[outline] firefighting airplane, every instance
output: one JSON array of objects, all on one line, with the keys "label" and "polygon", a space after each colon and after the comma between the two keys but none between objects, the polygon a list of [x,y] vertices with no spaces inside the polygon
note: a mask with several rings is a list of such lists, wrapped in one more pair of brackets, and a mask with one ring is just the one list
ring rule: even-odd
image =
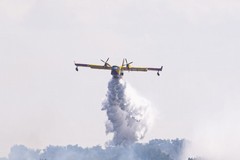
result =
[{"label": "firefighting airplane", "polygon": [[158,72],[162,71],[163,67],[162,65],[160,68],[156,68],[138,67],[132,67],[131,65],[133,62],[128,63],[127,59],[125,58],[124,58],[121,66],[117,66],[115,65],[111,66],[108,62],[109,58],[105,61],[101,60],[104,64],[105,65],[98,65],[86,64],[76,63],[74,62],[76,67],[76,71],[78,71],[78,67],[89,67],[93,69],[100,69],[107,70],[111,70],[111,75],[115,78],[122,78],[123,74],[124,75],[123,71],[140,71],[144,72],[149,71],[157,71],[157,75],[160,76],[160,73]]}]

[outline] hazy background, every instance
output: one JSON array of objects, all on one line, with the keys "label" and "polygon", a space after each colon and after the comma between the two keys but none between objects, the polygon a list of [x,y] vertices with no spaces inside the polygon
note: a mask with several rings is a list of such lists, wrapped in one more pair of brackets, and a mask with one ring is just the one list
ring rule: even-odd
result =
[{"label": "hazy background", "polygon": [[73,62],[101,64],[100,59],[106,59],[110,57],[110,64],[121,64],[122,58],[127,58],[137,66],[159,67],[163,64],[164,68],[161,77],[157,77],[155,72],[141,73],[125,73],[125,79],[144,97],[151,101],[158,114],[153,127],[147,134],[143,142],[156,138],[186,138],[192,141],[194,145],[187,151],[193,154],[204,155],[218,159],[231,156],[236,158],[240,144],[240,116],[240,70],[239,56],[240,46],[240,2],[236,0],[150,0],[146,1],[142,0],[47,0],[0,0],[0,156],[6,156],[9,152],[10,147],[16,144],[23,144],[29,147],[42,148],[50,144],[55,145],[78,144],[85,146],[103,145],[109,138],[105,134],[105,125],[106,115],[101,110],[101,104],[106,94],[108,81],[111,77],[109,71],[101,71],[84,68],[76,72]]}]

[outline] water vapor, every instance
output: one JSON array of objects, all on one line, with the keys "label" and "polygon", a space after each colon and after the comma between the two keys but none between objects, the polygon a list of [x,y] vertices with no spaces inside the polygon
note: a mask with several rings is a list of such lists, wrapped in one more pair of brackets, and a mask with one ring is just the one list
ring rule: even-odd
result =
[{"label": "water vapor", "polygon": [[109,143],[109,145],[115,145],[113,146],[122,145],[128,145],[133,143],[145,137],[145,135],[152,121],[152,117],[150,103],[146,100],[138,95],[130,85],[126,81],[122,79],[112,78],[108,84],[108,90],[106,95],[106,99],[104,101],[102,105],[102,111],[106,111],[108,119],[106,123],[106,134],[113,133],[113,139]]},{"label": "water vapor", "polygon": [[108,147],[104,149],[100,146],[96,146],[89,148],[84,148],[80,146],[76,145],[58,146],[49,146],[42,150],[28,148],[22,145],[16,145],[12,147],[8,157],[4,158],[0,158],[0,160],[84,160],[127,160],[147,160],[145,159],[152,160],[180,160],[180,158],[185,141],[177,139],[173,140],[164,140],[156,139],[152,140],[145,144],[135,143],[126,147],[124,146],[120,146]]}]

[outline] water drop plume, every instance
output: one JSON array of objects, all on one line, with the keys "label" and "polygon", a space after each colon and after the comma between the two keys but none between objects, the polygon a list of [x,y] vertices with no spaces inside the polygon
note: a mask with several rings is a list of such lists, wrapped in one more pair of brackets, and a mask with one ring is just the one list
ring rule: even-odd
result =
[{"label": "water drop plume", "polygon": [[106,123],[106,134],[113,133],[113,138],[108,144],[113,146],[122,145],[129,145],[145,137],[145,135],[152,121],[152,117],[150,103],[146,100],[138,95],[134,89],[123,79],[112,78],[108,84],[108,90],[106,95],[106,99],[104,100],[102,110],[106,111],[108,119]]}]

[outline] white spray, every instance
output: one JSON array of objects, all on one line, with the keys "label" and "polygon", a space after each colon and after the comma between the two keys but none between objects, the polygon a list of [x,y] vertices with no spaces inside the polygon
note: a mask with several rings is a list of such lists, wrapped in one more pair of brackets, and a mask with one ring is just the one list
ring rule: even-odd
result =
[{"label": "white spray", "polygon": [[108,90],[105,101],[103,102],[103,106],[102,110],[106,110],[108,118],[108,120],[106,123],[106,133],[113,133],[113,139],[110,143],[110,145],[128,145],[133,143],[143,138],[148,130],[152,117],[150,105],[146,100],[137,95],[135,91],[129,86],[129,84],[122,79],[112,78],[108,84]]}]

